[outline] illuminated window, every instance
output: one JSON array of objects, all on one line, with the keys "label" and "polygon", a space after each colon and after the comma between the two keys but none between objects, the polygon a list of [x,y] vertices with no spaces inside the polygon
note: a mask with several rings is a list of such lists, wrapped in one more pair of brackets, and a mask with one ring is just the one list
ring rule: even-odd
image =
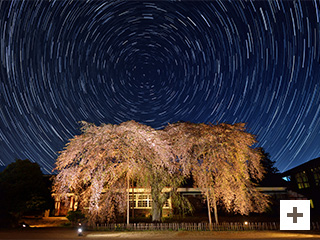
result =
[{"label": "illuminated window", "polygon": [[[136,193],[138,194],[134,194],[134,200],[133,202],[132,195],[132,194],[129,195],[130,205],[131,209],[133,207],[139,209],[151,209],[152,207],[152,199],[151,194],[142,194]],[[171,208],[170,199],[168,199],[164,205],[163,209],[164,208]]]},{"label": "illuminated window", "polygon": [[148,201],[149,203],[148,195],[146,194],[139,194],[138,197],[138,202],[137,207],[142,208],[147,208],[149,207],[148,204],[149,206]]},{"label": "illuminated window", "polygon": [[169,202],[169,201],[168,199],[165,203],[163,208],[169,208],[170,207]]},{"label": "illuminated window", "polygon": [[[135,209],[137,207],[136,204],[137,201],[135,200],[137,199],[136,196],[138,195],[135,195],[129,194],[129,198],[130,208],[134,207]],[[134,202],[132,198],[132,197],[134,197]]]},{"label": "illuminated window", "polygon": [[307,175],[306,175],[305,171],[298,173],[295,175],[298,186],[299,189],[306,188],[310,187],[310,185],[308,181]]},{"label": "illuminated window", "polygon": [[318,186],[320,185],[320,167],[317,167],[310,170],[312,171],[315,182],[315,185]]},{"label": "illuminated window", "polygon": [[313,200],[311,198],[310,200],[310,204],[311,208],[314,208]]}]

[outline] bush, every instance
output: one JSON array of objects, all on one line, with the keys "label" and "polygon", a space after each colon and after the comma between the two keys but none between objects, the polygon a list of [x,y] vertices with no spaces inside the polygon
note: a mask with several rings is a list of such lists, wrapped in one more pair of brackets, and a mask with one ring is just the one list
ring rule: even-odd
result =
[{"label": "bush", "polygon": [[66,217],[71,223],[75,224],[80,222],[84,220],[85,219],[85,215],[80,211],[79,210],[75,211],[69,211]]}]

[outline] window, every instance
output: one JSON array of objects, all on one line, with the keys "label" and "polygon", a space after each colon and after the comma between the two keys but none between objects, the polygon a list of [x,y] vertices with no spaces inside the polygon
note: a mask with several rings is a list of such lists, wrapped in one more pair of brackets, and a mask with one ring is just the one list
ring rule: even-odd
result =
[{"label": "window", "polygon": [[134,202],[132,198],[133,195],[131,193],[129,196],[130,203],[130,207],[145,209],[146,208],[151,208],[152,206],[152,202],[151,195],[149,194],[141,194],[135,193],[134,196]]},{"label": "window", "polygon": [[[135,193],[134,196],[134,200],[133,202],[132,195],[132,194],[129,195],[130,205],[131,209],[133,207],[139,209],[151,209],[152,207],[152,199],[151,194],[147,194]],[[163,208],[171,208],[171,202],[169,198],[164,205]]]},{"label": "window", "polygon": [[320,185],[320,167],[317,167],[310,170],[312,171],[315,182],[315,185],[318,186]]},{"label": "window", "polygon": [[137,204],[138,202],[137,207],[140,208],[146,208],[150,207],[149,204],[149,199],[147,194],[140,194],[137,196],[138,198]]},{"label": "window", "polygon": [[[130,208],[135,207],[136,207],[136,198],[137,200],[136,196],[138,195],[134,194],[136,195],[129,194],[129,200]],[[134,196],[134,202],[132,198],[132,197]]]},{"label": "window", "polygon": [[170,208],[170,205],[169,200],[167,200],[164,205],[163,208]]},{"label": "window", "polygon": [[310,187],[310,185],[308,181],[307,175],[306,175],[305,171],[298,173],[295,175],[298,186],[299,189],[306,188]]}]

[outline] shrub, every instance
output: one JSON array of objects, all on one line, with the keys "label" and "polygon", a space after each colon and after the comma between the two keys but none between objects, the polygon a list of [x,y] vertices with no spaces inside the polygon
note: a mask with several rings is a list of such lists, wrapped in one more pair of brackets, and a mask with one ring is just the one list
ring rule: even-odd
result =
[{"label": "shrub", "polygon": [[84,220],[85,219],[85,215],[80,211],[78,210],[76,211],[69,211],[66,217],[72,224],[75,224]]}]

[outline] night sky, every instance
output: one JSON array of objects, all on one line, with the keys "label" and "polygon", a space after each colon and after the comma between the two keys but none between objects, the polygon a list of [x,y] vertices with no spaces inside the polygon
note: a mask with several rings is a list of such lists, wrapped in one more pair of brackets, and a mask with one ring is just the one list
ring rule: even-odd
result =
[{"label": "night sky", "polygon": [[130,119],[158,128],[177,121],[247,123],[248,131],[256,135],[260,146],[268,152],[280,171],[285,171],[304,162],[320,156],[320,5],[318,1],[194,1],[175,2],[171,1],[74,1],[0,1],[0,167],[19,159],[29,159],[40,164],[44,173],[50,173],[58,155],[70,138],[79,133],[79,121],[117,124]]}]

